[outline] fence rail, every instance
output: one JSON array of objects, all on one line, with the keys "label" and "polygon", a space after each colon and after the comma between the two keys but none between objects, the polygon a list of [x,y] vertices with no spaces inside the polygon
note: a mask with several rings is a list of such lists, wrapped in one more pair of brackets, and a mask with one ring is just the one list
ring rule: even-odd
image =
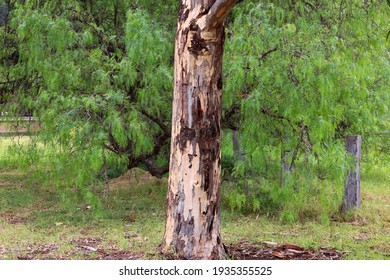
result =
[{"label": "fence rail", "polygon": [[32,117],[0,117],[0,122],[12,122],[16,121],[29,122],[35,122],[36,120],[36,118]]},{"label": "fence rail", "polygon": [[17,135],[28,135],[32,134],[36,132],[40,129],[40,127],[36,118],[30,117],[6,117],[2,116],[4,117],[0,117],[0,136]]}]

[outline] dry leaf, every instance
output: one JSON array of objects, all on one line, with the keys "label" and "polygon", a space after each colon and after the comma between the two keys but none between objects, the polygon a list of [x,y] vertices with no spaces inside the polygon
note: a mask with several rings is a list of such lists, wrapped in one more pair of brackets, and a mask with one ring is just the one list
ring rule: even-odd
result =
[{"label": "dry leaf", "polygon": [[295,254],[303,254],[307,252],[298,250],[291,249],[287,249],[287,251],[292,253]]},{"label": "dry leaf", "polygon": [[275,246],[278,244],[276,242],[264,241],[263,244],[271,246]]},{"label": "dry leaf", "polygon": [[290,249],[300,251],[304,251],[304,249],[298,246],[290,244],[285,244],[285,245],[278,247],[284,250],[286,250]]},{"label": "dry leaf", "polygon": [[287,257],[282,253],[281,252],[273,251],[271,254],[276,257],[283,259]]},{"label": "dry leaf", "polygon": [[79,247],[85,249],[89,251],[95,252],[98,250],[94,248],[89,246],[79,245]]}]

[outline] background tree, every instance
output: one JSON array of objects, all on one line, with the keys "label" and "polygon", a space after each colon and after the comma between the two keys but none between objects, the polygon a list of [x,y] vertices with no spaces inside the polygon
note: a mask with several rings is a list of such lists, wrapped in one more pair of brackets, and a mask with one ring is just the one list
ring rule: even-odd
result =
[{"label": "background tree", "polygon": [[[165,27],[150,17],[143,8],[147,8],[158,18],[158,11],[146,1],[139,1],[137,5],[115,0],[116,1],[52,1],[48,4],[37,1],[14,1],[11,7],[13,16],[9,26],[4,29],[4,37],[9,36],[4,53],[4,59],[14,59],[4,69],[8,72],[1,75],[6,79],[2,84],[2,91],[11,96],[7,97],[10,112],[20,111],[21,105],[25,104],[43,124],[40,139],[56,147],[60,146],[64,156],[60,159],[68,158],[67,171],[81,167],[71,162],[76,158],[80,159],[80,165],[92,167],[91,175],[95,177],[106,157],[115,159],[111,163],[111,176],[115,176],[127,168],[143,165],[154,175],[160,177],[167,169],[168,140],[170,136],[170,114],[171,88],[172,44],[169,39],[172,35],[164,29],[170,27],[168,10],[170,1],[161,6],[167,15]],[[115,172],[116,160],[126,164],[125,168]],[[79,174],[79,186],[90,179]],[[117,154],[116,159],[108,154]]]},{"label": "background tree", "polygon": [[[341,203],[343,186],[349,159],[344,148],[345,135],[361,134],[365,142],[363,154],[368,155],[377,149],[388,147],[380,133],[388,130],[388,113],[389,69],[388,45],[385,40],[387,27],[384,20],[389,15],[385,1],[272,1],[245,1],[234,10],[227,29],[224,70],[225,92],[223,100],[224,112],[239,118],[233,125],[242,135],[247,161],[236,163],[234,170],[235,181],[234,188],[226,198],[232,209],[240,208],[246,211],[280,212],[283,221],[294,221],[309,215],[328,220],[331,214],[337,211]],[[280,186],[283,161],[291,172],[284,174],[284,187]]]},{"label": "background tree", "polygon": [[[245,0],[238,5],[225,22],[226,43],[222,80],[224,90],[221,115],[223,132],[222,151],[223,181],[222,204],[235,211],[263,213],[290,223],[305,218],[328,220],[340,207],[349,158],[344,148],[344,136],[351,134],[362,134],[362,169],[372,160],[388,162],[389,149],[389,73],[388,6],[385,1],[313,1]],[[115,177],[138,165],[159,177],[168,169],[173,73],[173,42],[178,6],[176,0],[162,1],[76,1],[0,0],[1,13],[0,34],[0,79],[1,111],[10,115],[35,114],[43,129],[20,154],[22,163],[57,185],[80,188],[84,198],[89,199],[94,194],[89,187],[105,177]],[[233,130],[237,137],[239,150],[245,152],[244,160],[235,161],[231,136]],[[185,108],[199,105],[187,102]],[[206,51],[199,45],[201,55]],[[184,118],[188,125],[190,115]]]}]

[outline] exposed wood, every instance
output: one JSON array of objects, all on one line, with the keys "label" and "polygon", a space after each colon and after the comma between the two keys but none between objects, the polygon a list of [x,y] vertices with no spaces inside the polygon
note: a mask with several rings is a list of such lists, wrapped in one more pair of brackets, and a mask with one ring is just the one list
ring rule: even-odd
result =
[{"label": "exposed wood", "polygon": [[361,149],[361,145],[362,139],[360,135],[355,135],[351,136],[346,136],[346,148],[347,152],[353,156],[354,160],[353,166],[351,166],[348,176],[345,188],[343,204],[342,208],[344,212],[354,208],[360,207],[360,165]]}]

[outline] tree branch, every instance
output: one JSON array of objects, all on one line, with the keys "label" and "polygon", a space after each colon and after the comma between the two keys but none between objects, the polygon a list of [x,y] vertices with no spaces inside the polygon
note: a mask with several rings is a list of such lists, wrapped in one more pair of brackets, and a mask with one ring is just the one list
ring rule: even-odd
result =
[{"label": "tree branch", "polygon": [[313,5],[315,4],[313,4],[308,1],[303,0],[302,2],[308,6],[314,11],[316,11],[317,10],[315,6]]},{"label": "tree branch", "polygon": [[241,108],[241,104],[239,103],[235,103],[231,105],[231,107],[225,110],[225,113],[222,119],[222,127],[234,130],[239,130],[239,124]]},{"label": "tree branch", "polygon": [[207,29],[211,29],[219,26],[223,24],[224,21],[230,12],[233,7],[235,6],[238,1],[239,0],[216,0],[216,1],[212,6],[206,17],[206,25]]},{"label": "tree branch", "polygon": [[2,85],[13,84],[21,81],[24,79],[16,79],[18,80],[6,81],[2,82],[4,81],[0,81],[0,85]]},{"label": "tree branch", "polygon": [[118,154],[118,151],[114,148],[113,148],[110,146],[106,144],[103,145],[104,147],[105,148],[112,152],[116,154]]},{"label": "tree branch", "polygon": [[273,52],[277,50],[277,46],[273,48],[265,51],[261,53],[260,61],[261,60],[262,60],[268,55]]},{"label": "tree branch", "polygon": [[150,174],[158,178],[162,178],[162,175],[168,172],[169,170],[169,165],[167,164],[161,167],[158,167],[156,163],[156,162],[151,159],[147,159],[143,161],[146,165]]},{"label": "tree branch", "polygon": [[170,135],[163,132],[162,132],[155,137],[155,145],[152,151],[151,152],[142,154],[135,157],[130,156],[129,159],[129,163],[128,168],[130,169],[137,166],[139,163],[144,162],[149,159],[157,155],[161,151],[165,144],[168,139],[169,139]]},{"label": "tree branch", "polygon": [[269,108],[263,108],[265,107],[261,108],[261,113],[270,117],[278,119],[284,121],[282,120],[287,121],[287,122],[291,127],[294,130],[292,131],[297,131],[293,124],[292,124],[291,120],[287,118],[282,115],[278,114],[278,113],[273,111]]},{"label": "tree branch", "polygon": [[170,127],[167,126],[167,124],[165,124],[164,120],[161,119],[148,113],[146,110],[142,109],[138,112],[140,112],[149,119],[157,124],[160,128],[165,134],[170,134]]}]

